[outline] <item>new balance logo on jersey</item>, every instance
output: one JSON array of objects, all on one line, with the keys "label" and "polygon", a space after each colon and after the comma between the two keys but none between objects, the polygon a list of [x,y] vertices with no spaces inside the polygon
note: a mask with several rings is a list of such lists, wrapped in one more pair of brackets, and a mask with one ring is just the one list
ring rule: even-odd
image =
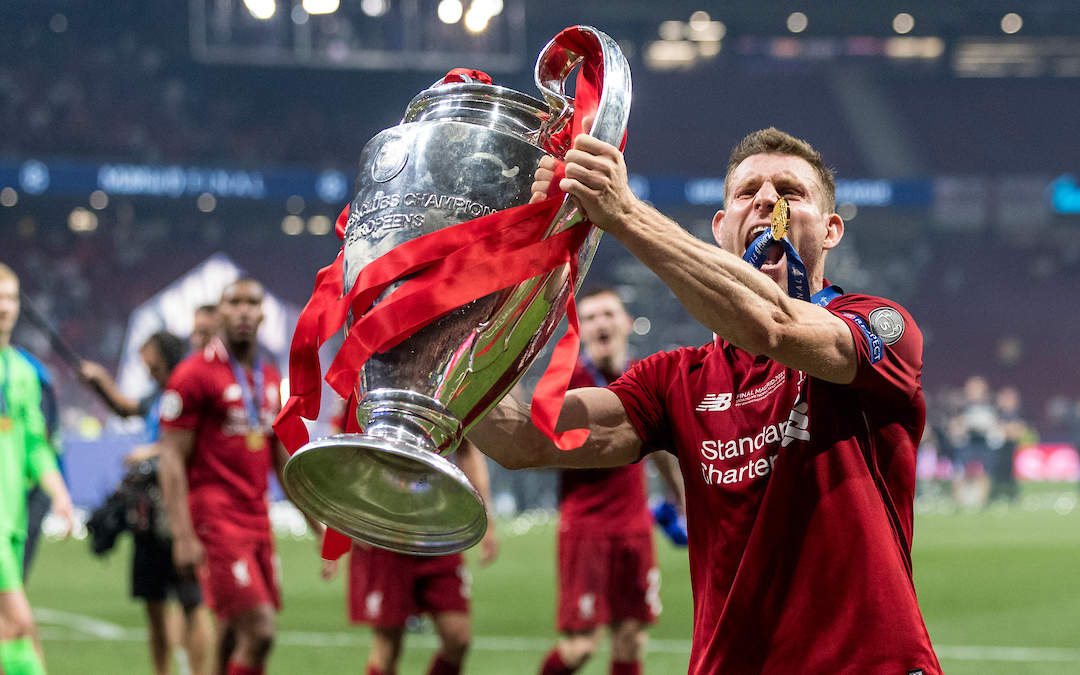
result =
[{"label": "new balance logo on jersey", "polygon": [[733,393],[719,393],[717,394],[706,394],[704,398],[701,402],[694,410],[698,412],[715,412],[728,410],[731,406]]}]

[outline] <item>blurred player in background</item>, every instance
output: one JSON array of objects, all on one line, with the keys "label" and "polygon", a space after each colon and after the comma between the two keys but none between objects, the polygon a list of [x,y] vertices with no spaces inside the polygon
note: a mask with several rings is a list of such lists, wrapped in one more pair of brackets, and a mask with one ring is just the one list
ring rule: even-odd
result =
[{"label": "blurred player in background", "polygon": [[19,279],[9,267],[0,263],[0,670],[7,675],[37,675],[45,673],[42,655],[35,649],[32,639],[34,628],[30,607],[23,588],[22,561],[27,530],[27,488],[39,483],[52,500],[52,511],[63,519],[70,531],[73,511],[71,500],[56,463],[55,455],[46,438],[45,421],[40,407],[41,394],[38,376],[29,362],[9,344],[20,310]]},{"label": "blurred player in background", "polygon": [[950,423],[951,440],[957,451],[955,460],[953,494],[954,499],[959,505],[970,508],[982,508],[989,497],[991,482],[988,470],[991,458],[1006,442],[1005,433],[999,421],[989,385],[985,378],[977,376],[968,378],[963,387],[964,404]]},{"label": "blurred player in background", "polygon": [[[200,578],[205,600],[218,616],[218,675],[258,675],[265,672],[265,665],[275,637],[275,613],[280,607],[280,566],[274,548],[267,503],[268,471],[275,470],[279,478],[289,456],[272,431],[271,424],[280,407],[280,375],[274,366],[257,357],[257,331],[263,318],[262,305],[265,290],[257,280],[242,277],[225,288],[218,309],[222,339],[212,339],[206,348],[182,362],[170,378],[161,402],[160,478],[173,536],[173,556],[178,570],[188,578]],[[321,536],[321,526],[309,522]]]},{"label": "blurred player in background", "polygon": [[[844,222],[835,212],[835,180],[819,154],[805,142],[772,128],[750,134],[732,151],[725,180],[725,207],[713,217],[713,233],[719,247],[703,242],[637,198],[629,188],[624,160],[617,148],[584,134],[575,137],[559,187],[577,199],[592,222],[612,235],[660,277],[693,316],[716,335],[707,345],[656,354],[641,361],[608,387],[587,387],[567,392],[558,428],[588,428],[590,437],[578,450],[562,451],[532,425],[528,409],[508,397],[474,426],[469,436],[480,449],[511,469],[532,466],[602,467],[628,464],[657,449],[677,452],[685,483],[695,623],[689,670],[693,675],[830,675],[837,672],[936,675],[941,673],[916,599],[911,562],[916,453],[927,413],[921,385],[922,335],[906,310],[880,297],[844,293],[824,280],[824,257],[843,237]],[[557,166],[546,156],[536,174],[533,199],[545,199]]]},{"label": "blurred player in background", "polygon": [[[181,605],[180,643],[187,655],[189,666],[193,675],[208,675],[211,662],[208,652],[211,642],[212,627],[208,614],[203,610],[201,591],[197,580],[181,578],[173,562],[171,536],[163,530],[164,518],[159,521],[154,508],[140,516],[140,521],[133,526],[132,596],[144,599],[148,625],[148,638],[154,675],[169,675],[171,662],[172,642],[169,629],[168,598],[173,594]],[[153,392],[139,401],[132,400],[123,395],[106,369],[98,363],[84,360],[79,376],[84,382],[95,384],[114,411],[125,417],[142,416],[145,420],[145,444],[137,446],[125,457],[125,463],[134,468],[146,461],[153,475],[157,473],[160,433],[159,424],[161,397],[171,374],[187,353],[188,344],[165,330],[152,335],[140,348],[140,355],[156,386]]]},{"label": "blurred player in background", "polygon": [[[430,614],[441,645],[428,668],[427,675],[456,675],[461,672],[471,640],[470,602],[472,578],[461,553],[437,556],[414,556],[385,550],[354,542],[350,556],[347,585],[347,609],[350,622],[372,626],[372,638],[365,675],[395,675],[402,651],[407,619],[425,613]],[[468,441],[463,441],[452,457],[482,497],[485,505],[490,503],[489,477],[485,457]],[[484,568],[497,558],[499,545],[495,532],[494,519],[489,517],[487,530],[480,543],[479,565]],[[323,579],[332,579],[338,568],[338,560],[323,562]],[[338,430],[344,429],[346,416],[342,415],[334,421]]]},{"label": "blurred player in background", "polygon": [[190,349],[193,354],[204,349],[219,332],[219,324],[217,314],[217,306],[212,304],[199,306],[195,311],[192,331],[189,337]]},{"label": "blurred player in background", "polygon": [[[647,637],[645,626],[653,622],[660,613],[660,571],[656,564],[652,530],[653,518],[648,506],[647,479],[641,462],[613,468],[565,469],[560,472],[560,516],[558,546],[558,581],[557,626],[562,635],[541,666],[540,675],[567,675],[581,668],[597,650],[603,626],[610,626],[612,675],[633,675],[643,671],[642,660]],[[608,385],[632,365],[629,359],[629,339],[633,321],[614,289],[599,288],[583,293],[578,302],[581,340],[584,352],[570,381],[570,388]],[[650,455],[679,511],[683,509],[683,485],[676,458],[667,452]]]}]

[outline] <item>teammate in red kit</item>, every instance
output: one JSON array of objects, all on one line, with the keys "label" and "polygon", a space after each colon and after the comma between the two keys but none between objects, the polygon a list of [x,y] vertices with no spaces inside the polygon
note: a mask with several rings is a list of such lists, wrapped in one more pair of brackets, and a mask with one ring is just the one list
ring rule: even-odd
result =
[{"label": "teammate in red kit", "polygon": [[206,602],[218,617],[218,674],[223,675],[254,675],[263,673],[275,632],[275,610],[280,609],[279,564],[274,550],[267,505],[268,472],[273,468],[279,476],[289,456],[270,428],[281,405],[279,373],[272,364],[262,362],[256,355],[256,334],[262,319],[263,285],[252,279],[239,279],[225,289],[218,307],[222,336],[182,362],[173,372],[161,401],[160,478],[173,535],[173,555],[178,570],[188,577],[198,576]]},{"label": "teammate in red kit", "polygon": [[[636,675],[642,671],[642,655],[647,637],[645,626],[652,623],[660,613],[660,571],[656,564],[652,530],[653,520],[648,504],[646,477],[640,462],[612,468],[567,469],[560,472],[560,517],[558,543],[558,592],[557,623],[561,636],[556,646],[547,654],[540,670],[541,675],[568,675],[581,668],[598,649],[603,626],[611,627],[611,675]],[[624,372],[629,364],[629,337],[633,321],[613,288],[597,288],[582,294],[578,301],[581,340],[585,351],[571,379],[570,388],[606,386]],[[674,456],[664,451],[651,456],[678,508],[682,508],[682,482]]]},{"label": "teammate in red kit", "polygon": [[[912,579],[911,556],[916,451],[926,416],[921,382],[922,336],[909,314],[893,302],[872,296],[843,293],[824,280],[824,258],[843,236],[844,222],[835,213],[835,184],[820,155],[806,143],[772,128],[749,135],[732,152],[725,184],[725,208],[714,216],[713,231],[720,248],[702,242],[638,199],[629,191],[621,152],[584,134],[575,139],[560,188],[576,197],[594,223],[617,238],[666,283],[691,313],[716,335],[708,345],[652,355],[610,385],[569,391],[558,428],[588,428],[592,433],[582,448],[561,452],[530,424],[527,408],[506,398],[469,435],[478,447],[505,466],[617,466],[633,462],[652,450],[667,449],[677,453],[685,483],[695,623],[689,671],[695,675],[823,675],[837,673],[941,675],[918,605]],[[556,163],[548,157],[536,174],[535,199],[546,196]]]},{"label": "teammate in red kit", "polygon": [[[441,644],[427,671],[428,675],[458,675],[462,670],[471,639],[470,599],[472,578],[461,553],[436,556],[416,556],[384,550],[363,543],[354,543],[350,555],[347,591],[347,608],[350,622],[372,626],[372,635],[365,675],[395,675],[403,648],[406,624],[409,617],[425,613],[431,616]],[[469,441],[463,441],[452,457],[486,503],[490,503],[490,482],[485,458]],[[480,543],[479,565],[484,568],[497,558],[499,547],[494,520],[489,518],[487,530]],[[338,560],[324,560],[322,577],[332,579],[338,568]],[[339,430],[346,428],[344,414],[333,422]]]}]

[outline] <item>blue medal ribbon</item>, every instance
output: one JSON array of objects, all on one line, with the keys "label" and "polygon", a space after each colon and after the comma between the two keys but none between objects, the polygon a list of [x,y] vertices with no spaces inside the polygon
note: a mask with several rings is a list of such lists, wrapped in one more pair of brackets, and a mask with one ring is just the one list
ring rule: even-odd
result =
[{"label": "blue medal ribbon", "polygon": [[259,430],[261,425],[260,415],[262,398],[256,398],[257,395],[264,396],[264,375],[260,359],[256,356],[253,367],[254,390],[257,394],[252,392],[242,368],[231,351],[229,357],[232,370],[237,383],[241,389],[242,399],[248,417],[250,430],[255,431]]},{"label": "blue medal ribbon", "polygon": [[743,255],[743,260],[760,269],[766,258],[770,246],[774,243],[781,244],[786,252],[788,293],[790,297],[806,301],[811,301],[806,270],[803,262],[786,236],[779,240],[774,239],[772,230],[767,228],[751,245]]},{"label": "blue medal ribbon", "polygon": [[831,285],[827,285],[821,290],[813,295],[809,301],[824,308],[833,300],[843,294],[843,289],[837,286]]}]

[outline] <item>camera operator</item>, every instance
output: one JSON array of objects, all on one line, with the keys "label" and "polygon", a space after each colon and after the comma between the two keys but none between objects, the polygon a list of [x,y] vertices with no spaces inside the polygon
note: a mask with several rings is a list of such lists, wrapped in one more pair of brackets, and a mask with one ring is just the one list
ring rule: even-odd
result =
[{"label": "camera operator", "polygon": [[115,410],[126,416],[141,416],[145,419],[147,443],[134,448],[125,459],[132,473],[141,473],[140,483],[152,487],[158,498],[142,500],[133,529],[134,549],[132,572],[132,595],[145,601],[149,629],[148,635],[154,675],[169,675],[172,643],[168,626],[167,598],[173,593],[183,608],[183,624],[180,643],[186,652],[193,675],[208,673],[211,661],[207,653],[212,631],[208,614],[203,608],[201,590],[197,581],[185,580],[178,574],[172,559],[172,542],[156,483],[159,428],[158,424],[161,393],[174,368],[185,357],[188,344],[165,330],[152,335],[140,349],[140,355],[156,385],[155,391],[140,401],[133,401],[120,393],[115,382],[102,365],[88,361],[83,362],[80,375],[84,382],[97,384]]}]

